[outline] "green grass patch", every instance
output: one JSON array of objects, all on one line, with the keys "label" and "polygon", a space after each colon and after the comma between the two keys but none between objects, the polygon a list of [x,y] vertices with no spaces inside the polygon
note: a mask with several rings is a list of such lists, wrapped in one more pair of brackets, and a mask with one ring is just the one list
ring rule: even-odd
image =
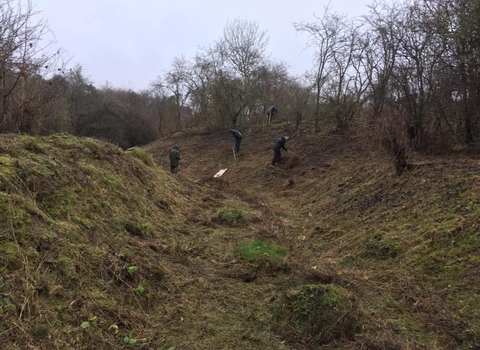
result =
[{"label": "green grass patch", "polygon": [[152,167],[154,164],[152,157],[141,148],[139,147],[133,147],[126,150],[126,153],[131,155],[136,158],[140,160],[146,165],[150,167]]},{"label": "green grass patch", "polygon": [[246,245],[239,247],[238,251],[241,257],[250,261],[253,262],[259,261],[264,259],[275,260],[280,260],[284,259],[287,255],[287,249],[279,245],[265,241],[261,240],[255,240],[250,243]]},{"label": "green grass patch", "polygon": [[230,226],[243,226],[247,224],[246,220],[241,211],[237,209],[225,207],[222,207],[218,212],[217,217],[212,221],[222,224]]}]

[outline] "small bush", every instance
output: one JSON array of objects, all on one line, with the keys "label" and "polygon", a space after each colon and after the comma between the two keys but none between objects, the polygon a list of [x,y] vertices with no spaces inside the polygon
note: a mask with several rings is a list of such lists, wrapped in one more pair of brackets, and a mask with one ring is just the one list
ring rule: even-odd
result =
[{"label": "small bush", "polygon": [[126,153],[130,154],[134,157],[140,160],[146,165],[150,167],[152,167],[154,164],[152,157],[141,148],[139,147],[133,147],[126,150]]},{"label": "small bush", "polygon": [[336,339],[347,339],[352,340],[358,328],[359,313],[355,301],[350,292],[342,288],[331,285],[314,284],[312,285],[305,285],[288,291],[280,298],[277,308],[274,312],[274,321],[276,328],[283,338],[296,342],[321,345],[328,343]]}]

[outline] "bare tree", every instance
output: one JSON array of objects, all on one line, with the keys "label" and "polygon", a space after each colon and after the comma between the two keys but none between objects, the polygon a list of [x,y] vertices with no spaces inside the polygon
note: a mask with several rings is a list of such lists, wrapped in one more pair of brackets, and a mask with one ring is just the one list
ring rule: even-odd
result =
[{"label": "bare tree", "polygon": [[157,81],[153,83],[153,88],[162,88],[171,94],[171,105],[173,110],[171,115],[175,131],[182,130],[182,114],[189,98],[191,90],[188,84],[188,77],[190,73],[188,61],[183,57],[177,58],[176,57],[173,62],[170,70],[165,73],[163,78],[157,78]]},{"label": "bare tree", "polygon": [[62,70],[64,66],[58,66],[56,60],[62,52],[48,53],[46,48],[52,43],[45,40],[49,31],[44,20],[38,18],[39,12],[35,12],[30,1],[1,0],[0,5],[0,132],[30,131],[32,124],[32,119],[41,117],[31,110],[31,106],[36,104],[31,101],[38,100],[40,89],[34,87],[45,85],[37,83],[54,70]]},{"label": "bare tree", "polygon": [[401,43],[406,29],[401,24],[401,12],[398,3],[391,4],[384,0],[370,5],[370,13],[364,17],[367,27],[362,36],[362,44],[365,49],[361,63],[366,75],[368,86],[369,107],[366,131],[370,141],[376,146],[383,146],[388,153],[393,159],[397,173],[400,174],[407,165],[405,152],[404,133],[404,128],[399,111],[393,108],[398,97],[392,90],[392,83],[399,58]]},{"label": "bare tree", "polygon": [[473,142],[475,136],[480,133],[480,9],[480,2],[467,0],[427,0],[427,5],[430,11],[434,12],[442,21],[438,21],[440,32],[447,47],[447,65],[451,78],[449,83],[454,86],[455,102],[461,109],[458,120],[457,132],[463,132],[465,142],[468,144]]},{"label": "bare tree", "polygon": [[232,22],[227,23],[222,38],[216,43],[216,49],[222,61],[222,66],[218,76],[219,78],[217,86],[222,86],[217,92],[217,96],[222,102],[223,106],[230,116],[233,127],[248,114],[247,107],[254,108],[253,104],[254,100],[258,93],[258,81],[256,72],[265,60],[265,50],[268,43],[268,39],[265,31],[260,30],[258,23],[240,20],[237,19]]},{"label": "bare tree", "polygon": [[364,43],[368,48],[365,52],[365,59],[364,59],[370,93],[372,109],[372,120],[374,121],[380,118],[383,113],[387,100],[389,88],[389,84],[393,76],[393,72],[397,62],[399,53],[401,33],[403,33],[403,29],[398,26],[399,20],[399,8],[395,5],[391,6],[385,2],[375,4],[370,7],[370,14],[364,17],[370,27],[370,31],[367,31],[364,38]]},{"label": "bare tree", "polygon": [[228,22],[224,30],[222,39],[217,43],[217,47],[222,56],[226,68],[237,76],[241,77],[246,85],[251,80],[253,71],[259,66],[264,59],[265,50],[268,43],[268,39],[265,31],[260,30],[258,23],[236,19],[232,22]]},{"label": "bare tree", "polygon": [[307,33],[310,39],[308,45],[309,47],[313,47],[315,51],[314,57],[315,65],[314,72],[316,98],[315,111],[315,132],[319,132],[319,124],[323,91],[332,68],[331,66],[334,54],[339,42],[342,26],[343,26],[342,17],[334,13],[331,13],[329,7],[327,6],[322,17],[315,17],[317,21],[312,23],[294,23],[294,27],[298,32]]},{"label": "bare tree", "polygon": [[[258,79],[257,88],[257,97],[251,107],[252,116],[260,117],[257,120],[259,124],[265,126],[269,123],[266,112],[270,106],[274,105],[281,110],[286,110],[288,107],[286,102],[290,96],[291,91],[289,91],[290,87],[291,79],[288,73],[287,67],[284,63],[267,61],[257,70],[256,78]],[[285,116],[286,116],[286,113],[281,113]]]},{"label": "bare tree", "polygon": [[360,39],[360,33],[361,23],[350,22],[351,24],[347,24],[347,19],[343,20],[338,39],[338,43],[332,55],[333,62],[331,71],[329,104],[331,105],[338,130],[347,129],[351,121],[362,105],[365,99],[364,94],[367,88],[367,83],[361,62],[365,49]]},{"label": "bare tree", "polygon": [[214,125],[215,112],[214,110],[212,93],[211,89],[217,72],[217,61],[213,59],[210,49],[195,54],[194,61],[190,69],[190,73],[187,78],[187,83],[191,92],[191,106],[198,119],[202,121],[207,130],[211,129]]},{"label": "bare tree", "polygon": [[434,29],[436,19],[423,4],[415,0],[400,11],[399,25],[405,29],[398,41],[400,43],[398,59],[393,74],[392,88],[397,98],[395,107],[401,109],[409,140],[409,145],[414,149],[424,142],[424,132],[431,123],[439,123],[439,117],[435,120],[433,103],[435,87],[438,83],[436,74],[440,69],[445,51],[445,47],[438,38],[438,34]]},{"label": "bare tree", "polygon": [[291,79],[288,87],[291,103],[291,112],[294,117],[295,127],[295,131],[300,134],[300,127],[303,121],[306,114],[310,111],[311,101],[313,96],[312,94],[310,77],[306,75],[294,79]]}]

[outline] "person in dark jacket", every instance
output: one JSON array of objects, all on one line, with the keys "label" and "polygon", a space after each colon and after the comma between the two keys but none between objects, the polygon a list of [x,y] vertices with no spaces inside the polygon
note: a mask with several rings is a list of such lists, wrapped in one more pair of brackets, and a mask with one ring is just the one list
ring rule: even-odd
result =
[{"label": "person in dark jacket", "polygon": [[267,111],[267,115],[269,119],[270,121],[271,119],[271,117],[275,116],[277,112],[276,106],[274,105],[272,105]]},{"label": "person in dark jacket", "polygon": [[287,153],[288,151],[286,147],[285,146],[285,142],[290,138],[287,136],[283,136],[282,134],[276,141],[273,147],[274,152],[274,156],[271,165],[274,166],[280,161],[281,157],[281,151],[279,151],[283,148]]},{"label": "person in dark jacket", "polygon": [[266,114],[266,118],[265,121],[264,126],[271,124],[271,118],[277,114],[277,110],[275,105],[273,105],[267,110]]},{"label": "person in dark jacket", "polygon": [[242,140],[242,135],[238,130],[234,129],[230,129],[229,132],[234,136],[235,140],[235,152],[238,153],[240,149],[240,145]]},{"label": "person in dark jacket", "polygon": [[179,147],[176,143],[173,148],[170,152],[170,159],[171,173],[177,173],[179,164],[179,160],[181,159],[180,154]]}]

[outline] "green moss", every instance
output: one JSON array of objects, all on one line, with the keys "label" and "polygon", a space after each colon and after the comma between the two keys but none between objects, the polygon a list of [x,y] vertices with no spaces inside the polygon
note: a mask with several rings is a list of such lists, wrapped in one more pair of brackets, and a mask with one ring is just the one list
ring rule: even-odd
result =
[{"label": "green moss", "polygon": [[109,184],[113,186],[114,188],[119,189],[117,188],[122,188],[121,180],[115,175],[113,174],[105,174],[105,178]]},{"label": "green moss", "polygon": [[0,245],[0,250],[3,251],[5,255],[14,255],[18,253],[19,249],[18,245],[15,243],[10,241],[6,241],[8,242],[5,242]]},{"label": "green moss", "polygon": [[68,277],[74,277],[75,273],[75,268],[74,264],[71,260],[71,259],[65,256],[59,256],[57,259],[57,267],[63,276]]},{"label": "green moss", "polygon": [[1,242],[0,240],[0,256],[2,263],[2,265],[7,266],[8,270],[11,272],[20,268],[23,264],[22,259],[22,255],[19,247],[17,243],[11,241],[7,241]]}]

